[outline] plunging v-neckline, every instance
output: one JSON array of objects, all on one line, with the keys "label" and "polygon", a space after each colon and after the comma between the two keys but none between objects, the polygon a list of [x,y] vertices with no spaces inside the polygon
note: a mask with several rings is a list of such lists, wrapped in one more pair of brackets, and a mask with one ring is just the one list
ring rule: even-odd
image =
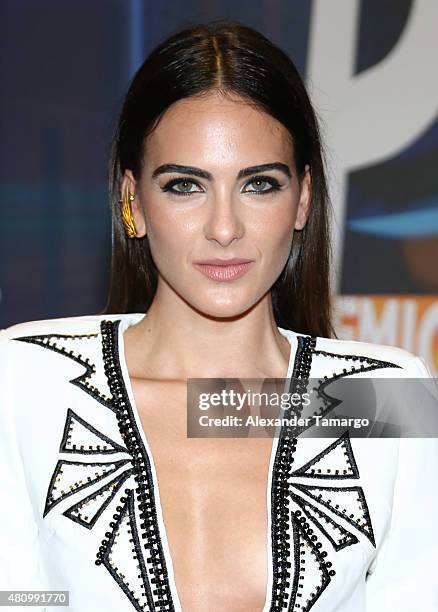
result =
[{"label": "plunging v-neckline", "polygon": [[[135,427],[140,436],[143,447],[143,455],[147,460],[144,468],[149,479],[154,515],[157,521],[156,532],[158,555],[162,547],[164,583],[170,591],[169,597],[170,609],[179,612],[183,612],[177,588],[172,557],[160,499],[159,483],[153,455],[144,429],[141,422],[140,415],[135,399],[125,356],[124,333],[128,328],[141,320],[146,315],[142,313],[129,313],[122,316],[118,323],[117,333],[113,340],[117,343],[116,360],[120,373],[121,381],[124,385],[129,402],[128,411],[128,416],[131,420],[131,425]],[[272,513],[272,482],[274,467],[280,435],[277,430],[272,440],[269,462],[266,499],[267,521],[266,543],[265,547],[267,562],[267,581],[265,597],[262,612],[269,612],[272,604],[273,570]],[[291,379],[293,373],[297,371],[297,359],[299,355],[297,336],[296,332],[277,327],[280,333],[288,340],[290,347],[286,379]],[[287,380],[283,391],[287,390]]]}]

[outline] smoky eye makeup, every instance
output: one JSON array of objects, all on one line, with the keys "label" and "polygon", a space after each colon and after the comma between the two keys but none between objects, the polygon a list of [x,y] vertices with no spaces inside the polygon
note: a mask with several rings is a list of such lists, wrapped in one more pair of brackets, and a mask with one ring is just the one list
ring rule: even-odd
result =
[{"label": "smoky eye makeup", "polygon": [[[280,190],[282,186],[276,178],[271,176],[257,175],[246,182],[242,193],[249,193],[258,195],[272,193],[272,192]],[[268,188],[260,188],[259,189],[260,185],[266,185]],[[248,189],[249,184],[250,185],[256,186],[251,189]]]},{"label": "smoky eye makeup", "polygon": [[[189,178],[181,178],[177,178],[171,179],[167,182],[161,187],[161,191],[171,193],[177,195],[189,195],[193,193],[201,193],[204,191],[197,181]],[[181,187],[177,190],[176,187]]]},{"label": "smoky eye makeup", "polygon": [[[282,185],[275,177],[264,175],[256,175],[245,181],[241,193],[247,194],[262,195],[272,193],[281,189]],[[189,196],[195,193],[202,193],[205,191],[196,180],[186,177],[172,178],[161,187],[162,192],[169,193],[179,196]]]}]

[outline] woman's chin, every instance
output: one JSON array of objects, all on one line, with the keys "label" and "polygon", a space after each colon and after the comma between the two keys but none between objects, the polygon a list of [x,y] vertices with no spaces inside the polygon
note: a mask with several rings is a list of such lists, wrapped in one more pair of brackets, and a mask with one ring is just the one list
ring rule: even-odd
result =
[{"label": "woman's chin", "polygon": [[250,309],[254,304],[254,302],[247,300],[235,300],[217,303],[217,301],[213,303],[206,301],[202,303],[194,304],[194,307],[204,316],[217,319],[237,319],[247,314]]}]

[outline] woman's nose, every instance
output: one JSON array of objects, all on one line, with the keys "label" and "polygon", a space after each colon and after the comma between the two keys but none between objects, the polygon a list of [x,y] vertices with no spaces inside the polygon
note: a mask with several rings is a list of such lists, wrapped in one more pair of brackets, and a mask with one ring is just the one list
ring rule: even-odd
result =
[{"label": "woman's nose", "polygon": [[242,213],[239,209],[239,204],[231,195],[220,197],[216,197],[211,206],[208,219],[205,225],[204,231],[207,239],[216,241],[224,247],[235,239],[243,237],[244,232],[244,223],[242,217]]}]

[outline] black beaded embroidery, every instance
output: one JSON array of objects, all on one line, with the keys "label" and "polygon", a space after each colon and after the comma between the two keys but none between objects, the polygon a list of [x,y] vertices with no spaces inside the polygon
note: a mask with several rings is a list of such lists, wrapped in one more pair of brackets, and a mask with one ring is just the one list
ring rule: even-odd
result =
[{"label": "black beaded embroidery", "polygon": [[[272,515],[271,532],[273,567],[273,577],[270,612],[280,612],[286,609],[293,612],[310,610],[336,574],[317,534],[322,534],[337,552],[360,541],[357,537],[331,516],[309,500],[307,496],[350,524],[376,546],[368,507],[361,487],[331,487],[303,484],[302,479],[356,479],[360,477],[347,431],[338,439],[298,469],[292,470],[298,437],[307,427],[282,425],[280,432],[273,468],[271,498]],[[344,368],[330,376],[324,376],[316,389],[322,400],[320,410],[314,413],[323,416],[341,402],[326,393],[325,388],[336,379],[358,373],[386,367],[401,367],[393,363],[358,355],[345,355],[316,350],[316,337],[297,335],[298,344],[289,392],[305,392],[308,386],[313,356],[317,355],[330,360],[352,361],[351,369]],[[329,493],[354,504],[354,511],[350,511],[330,499]],[[295,414],[300,417],[300,407],[288,407],[284,415],[287,420]],[[306,576],[306,564],[313,564],[313,571]],[[308,584],[314,575],[319,575],[319,582]],[[334,454],[343,449],[343,458]],[[299,508],[291,512],[291,504]],[[291,534],[294,542],[291,550]]]},{"label": "black beaded embroidery", "polygon": [[[306,612],[310,609],[326,588],[330,582],[330,576],[334,575],[334,571],[327,569],[330,567],[329,562],[325,562],[325,556],[324,551],[320,551],[321,545],[318,541],[315,545],[316,536],[312,535],[312,531],[309,526],[304,517],[300,517],[300,512],[291,513],[291,521],[293,528],[294,568],[291,602],[289,608],[291,610],[299,609],[301,611]],[[310,574],[319,576],[319,583],[316,582],[309,587],[306,583],[309,579],[305,574],[309,564],[313,565]],[[304,591],[306,587],[309,592],[304,595]]]},{"label": "black beaded embroidery", "polygon": [[[57,463],[49,485],[43,516],[44,517],[59,503],[68,497],[99,481],[113,473],[122,466],[128,463],[130,459],[124,459],[119,461],[107,462],[87,462],[60,460]],[[71,468],[75,479],[73,484],[68,485],[69,489],[68,491],[61,489],[60,494],[57,493],[58,487],[63,485],[58,483],[62,478],[63,472],[65,468]]]},{"label": "black beaded embroidery", "polygon": [[[289,535],[290,516],[287,479],[293,462],[297,439],[293,437],[290,426],[283,426],[280,431],[273,468],[271,498],[272,517],[271,526],[271,534],[273,565],[273,577],[270,612],[280,612],[285,608],[289,609],[288,595],[291,564],[290,533]],[[316,341],[315,337],[305,336],[297,336],[298,343],[291,383],[294,387],[290,392],[304,392],[311,366],[312,354]],[[291,406],[285,410],[285,418],[290,419],[293,407]],[[296,585],[295,578],[293,584]]]},{"label": "black beaded embroidery", "polygon": [[[344,434],[325,449],[314,457],[308,462],[297,470],[293,471],[291,475],[306,478],[332,479],[359,478],[359,474],[352,449],[348,429]],[[334,469],[328,468],[314,467],[319,463],[321,464],[328,455],[341,446],[345,457],[345,462]]]},{"label": "black beaded embroidery", "polygon": [[[387,361],[359,355],[339,354],[322,350],[315,349],[311,352],[313,356],[327,358],[330,360],[330,365],[336,368],[336,361],[345,361],[351,364],[349,368],[342,368],[342,371],[337,371],[330,376],[325,375],[319,380],[317,386],[313,387],[319,402],[319,409],[315,410],[309,417],[316,416],[324,417],[337,406],[342,403],[342,400],[332,396],[326,390],[328,386],[337,380],[343,378],[356,374],[384,368],[401,368],[401,366]],[[312,425],[310,424],[305,424],[301,426],[297,425],[293,431],[294,435],[298,436]],[[317,401],[314,396],[312,402],[312,406]]]},{"label": "black beaded embroidery", "polygon": [[[335,487],[304,485],[297,483],[292,485],[303,493],[308,495],[314,500],[318,502],[330,510],[335,514],[348,522],[366,536],[375,547],[375,541],[369,511],[362,488],[358,486],[348,487]],[[335,492],[339,495],[352,498],[356,495],[356,501],[362,516],[359,517],[353,513],[348,514],[347,509],[342,508],[328,497],[328,492]]]},{"label": "black beaded embroidery", "polygon": [[[100,389],[93,385],[91,385],[89,381],[96,372],[96,365],[90,362],[89,357],[83,357],[82,354],[76,353],[72,350],[68,350],[64,345],[70,341],[96,339],[98,335],[97,333],[91,333],[87,334],[51,334],[19,337],[13,339],[19,341],[34,344],[53,351],[71,359],[85,367],[85,372],[79,376],[69,381],[86,392],[98,401],[113,411],[112,399],[106,396]],[[86,344],[83,349],[86,350]]]},{"label": "black beaded embroidery", "polygon": [[[102,320],[101,325],[101,330],[104,364],[105,370],[116,407],[116,415],[118,420],[120,432],[131,455],[135,473],[134,479],[137,483],[136,492],[140,512],[143,547],[149,556],[149,560],[152,566],[153,577],[151,581],[157,586],[154,592],[157,596],[153,610],[174,610],[166,563],[159,530],[150,460],[137,426],[122,375],[118,351],[118,332],[120,320],[112,321]],[[143,555],[141,548],[137,548],[136,554],[139,558]],[[146,574],[144,580],[145,584],[149,579]],[[137,538],[135,545],[141,541]]]},{"label": "black beaded embroidery", "polygon": [[[133,470],[129,469],[116,476],[111,481],[78,502],[63,512],[64,515],[74,521],[86,528],[91,529],[95,524],[99,517],[114,498],[119,490],[129,477],[133,474]],[[96,505],[96,509],[93,515],[87,507],[94,501],[100,497],[106,497],[105,501],[102,504],[99,500]]]},{"label": "black beaded embroidery", "polygon": [[[171,612],[175,610],[168,581],[167,570],[158,527],[151,470],[148,457],[135,422],[122,376],[118,354],[118,320],[113,322],[106,320],[100,322],[100,334],[52,334],[14,338],[20,341],[32,343],[72,359],[87,368],[84,374],[70,381],[115,413],[119,432],[126,446],[119,444],[101,432],[68,407],[59,452],[77,455],[125,455],[129,457],[109,462],[91,462],[59,459],[49,484],[43,518],[59,503],[115,473],[122,467],[126,468],[100,487],[65,510],[62,515],[88,529],[92,529],[102,514],[117,497],[118,504],[127,502],[124,507],[118,505],[113,517],[117,522],[108,523],[113,532],[107,532],[97,554],[96,565],[104,565],[131,601],[136,610],[148,610],[155,612]],[[87,347],[90,352],[99,350],[95,358],[103,363],[102,375],[110,393],[108,397],[101,390],[89,384],[89,379],[96,371],[96,365],[76,351],[66,349],[65,343],[93,339],[100,344]],[[115,567],[110,558],[117,553],[118,529],[122,529],[121,537],[127,537],[132,549],[132,560],[123,557],[122,567]],[[119,495],[122,486],[132,482],[133,487],[125,489],[125,497]]]},{"label": "black beaded embroidery", "polygon": [[[69,408],[67,412],[67,417],[63,435],[60,445],[60,452],[70,453],[91,454],[101,454],[128,453],[128,450],[111,439],[99,431]],[[93,444],[84,445],[80,435],[75,429],[82,426],[91,433],[91,438],[94,438]]]},{"label": "black beaded embroidery", "polygon": [[[158,586],[152,590],[141,550],[141,545],[136,524],[134,494],[133,489],[125,489],[126,497],[122,497],[120,501],[123,505],[116,508],[117,512],[113,516],[114,521],[110,523],[111,532],[107,532],[97,555],[96,564],[103,564],[130,600],[136,610],[140,612],[145,610],[173,610],[169,602],[165,602],[166,594],[160,581],[153,577],[150,582]],[[132,566],[128,577],[111,557],[116,554],[118,538],[131,543]],[[137,584],[132,586],[134,579]],[[155,565],[155,573],[158,565]]]},{"label": "black beaded embroidery", "polygon": [[[305,514],[326,537],[331,543],[336,551],[338,551],[348,546],[359,542],[357,537],[335,521],[324,512],[303,498],[291,493],[291,498],[302,510]],[[300,515],[300,511],[296,511],[296,515]],[[323,526],[323,521],[327,525]]]},{"label": "black beaded embroidery", "polygon": [[[61,354],[83,365],[87,369],[82,375],[70,381],[115,413],[120,433],[126,448],[116,443],[69,409],[60,447],[61,453],[97,454],[124,453],[130,458],[111,462],[93,463],[59,460],[48,488],[44,517],[59,502],[115,472],[122,466],[127,467],[111,480],[66,510],[63,515],[90,530],[103,512],[116,497],[124,483],[135,481],[134,488],[125,488],[125,497],[118,497],[117,511],[101,545],[95,563],[104,565],[131,601],[136,610],[174,611],[165,558],[159,531],[150,461],[137,426],[122,375],[118,352],[119,320],[102,320],[100,324],[102,357],[110,396],[90,384],[89,379],[96,371],[96,366],[80,354],[69,351],[62,344],[66,340],[98,338],[98,333],[74,335],[53,334],[15,338],[20,341],[33,343]],[[272,519],[271,532],[273,575],[270,612],[280,612],[286,608],[292,612],[310,610],[336,574],[316,533],[326,538],[336,552],[359,541],[357,537],[315,504],[320,504],[358,530],[375,546],[374,536],[367,504],[361,487],[329,487],[304,484],[301,479],[329,479],[360,478],[347,432],[300,468],[291,470],[300,429],[282,426],[273,467],[271,497]],[[298,344],[291,384],[292,392],[305,392],[314,355],[357,362],[330,377],[324,376],[319,382],[318,393],[324,403],[319,414],[326,415],[338,401],[327,394],[324,388],[335,379],[358,372],[387,367],[401,367],[395,364],[362,356],[337,354],[316,349],[316,337],[296,335]],[[127,538],[132,546],[132,567],[119,569],[111,560],[116,555],[118,538]],[[354,496],[360,510],[352,513],[329,497],[331,491],[335,495]],[[72,427],[79,424],[95,437],[95,443],[87,446],[76,439]],[[64,466],[76,466],[77,474],[73,471],[73,484],[57,493]],[[324,460],[341,447],[346,460],[331,473]],[[316,570],[320,582],[309,583]],[[291,410],[300,410],[292,407],[285,411],[285,418],[291,418]],[[310,563],[315,571],[305,574]],[[94,504],[94,514],[86,508]],[[290,504],[298,507],[293,512]],[[105,500],[99,505],[99,496]],[[293,550],[290,544],[292,534]]]}]

